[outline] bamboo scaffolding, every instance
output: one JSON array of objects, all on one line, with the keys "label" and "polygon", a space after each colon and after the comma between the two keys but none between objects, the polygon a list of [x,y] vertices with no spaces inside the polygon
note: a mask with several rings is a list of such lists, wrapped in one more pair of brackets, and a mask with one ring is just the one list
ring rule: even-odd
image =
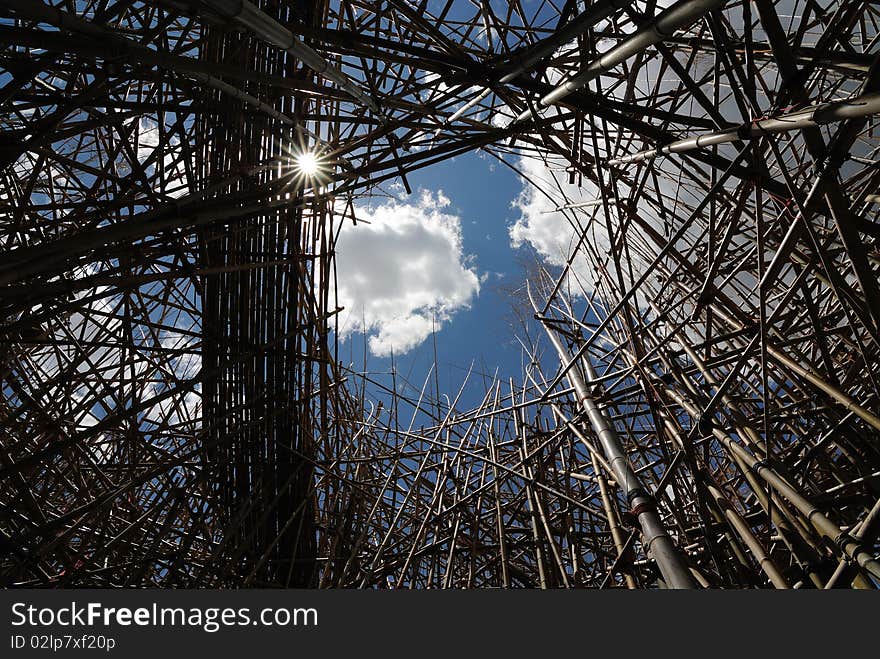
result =
[{"label": "bamboo scaffolding", "polygon": [[[329,2],[10,0],[0,5],[0,573],[4,587],[683,588],[876,588],[880,583],[880,231],[877,220],[880,9],[871,3],[683,0],[664,8],[643,0],[591,3]],[[439,358],[423,379],[400,368],[405,358],[377,367],[343,341],[335,262],[339,232],[356,229],[361,209],[407,182],[407,174],[478,150],[521,175],[532,222],[551,221],[569,251],[529,267],[519,300],[522,372],[472,368],[454,394],[440,391]],[[310,176],[296,162],[305,153],[321,164]]]}]

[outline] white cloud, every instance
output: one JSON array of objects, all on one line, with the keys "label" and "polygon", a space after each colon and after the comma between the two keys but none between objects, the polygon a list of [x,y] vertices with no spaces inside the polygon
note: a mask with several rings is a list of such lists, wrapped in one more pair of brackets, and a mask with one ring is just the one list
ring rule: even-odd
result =
[{"label": "white cloud", "polygon": [[[604,206],[576,206],[585,202],[597,201],[600,197],[598,187],[585,177],[580,185],[568,183],[567,161],[556,155],[548,155],[546,162],[536,156],[524,155],[519,159],[518,167],[524,176],[520,193],[511,206],[519,212],[519,217],[508,229],[513,248],[530,245],[545,263],[562,268],[577,248],[571,269],[578,283],[570,282],[570,293],[578,295],[581,285],[588,290],[596,286],[599,268],[611,267],[611,245],[608,234]],[[628,266],[636,277],[649,265],[658,248],[637,225],[630,223],[627,228]],[[658,189],[652,192],[660,195],[666,209],[672,212],[688,213],[699,200],[698,192],[682,180],[677,187],[661,179]],[[659,215],[655,204],[643,199],[637,210],[639,217],[662,235],[667,235],[669,229]],[[691,227],[678,243],[680,251],[685,252],[696,238],[698,227]],[[619,227],[622,213],[614,199],[608,199],[612,227]],[[621,199],[626,199],[631,192],[624,181],[618,181]],[[657,163],[658,170],[664,163]]]},{"label": "white cloud", "polygon": [[[165,192],[169,197],[179,198],[189,193],[182,150],[178,136],[171,135],[162,153],[164,180],[155,180],[155,188],[157,192]],[[159,124],[152,117],[140,117],[139,125],[134,137],[138,161],[142,163],[151,157],[160,144]],[[148,176],[156,176],[156,161],[147,167]]]},{"label": "white cloud", "polygon": [[[508,230],[513,248],[519,248],[526,244],[530,245],[548,265],[563,267],[577,246],[580,235],[578,227],[570,221],[568,217],[577,217],[579,222],[587,225],[587,236],[585,241],[593,246],[600,255],[608,252],[609,243],[604,221],[588,221],[595,216],[601,217],[602,207],[588,207],[561,212],[556,210],[559,206],[595,200],[599,191],[585,179],[583,186],[569,184],[565,164],[561,159],[544,161],[532,156],[525,156],[519,159],[519,168],[525,176],[522,180],[522,190],[512,206],[519,211],[519,217]],[[595,267],[588,261],[586,244],[578,250],[578,255],[573,262],[572,269],[581,281],[592,283],[595,277]]]},{"label": "white cloud", "polygon": [[409,351],[430,336],[435,318],[437,330],[456,312],[467,307],[480,288],[479,278],[463,253],[459,216],[446,212],[451,202],[441,192],[423,191],[415,203],[392,200],[372,209],[359,209],[357,226],[345,223],[337,247],[338,299],[346,311],[341,331],[343,337],[357,330],[369,333],[369,346],[372,353],[381,356]]},{"label": "white cloud", "polygon": [[489,121],[492,126],[498,128],[506,128],[515,117],[514,113],[507,106],[499,104],[490,112]]},{"label": "white cloud", "polygon": [[139,128],[136,134],[137,146],[137,155],[139,162],[143,163],[148,158],[152,155],[154,150],[159,146],[160,140],[158,123],[147,117],[141,117],[139,123]]}]

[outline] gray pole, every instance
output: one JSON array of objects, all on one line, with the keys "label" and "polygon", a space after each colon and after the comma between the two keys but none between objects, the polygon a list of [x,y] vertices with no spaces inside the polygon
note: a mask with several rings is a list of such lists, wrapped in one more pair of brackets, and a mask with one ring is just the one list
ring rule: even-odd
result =
[{"label": "gray pole", "polygon": [[[624,492],[641,529],[643,543],[647,552],[652,555],[668,587],[679,589],[692,589],[696,587],[686,563],[663,526],[657,512],[654,498],[645,490],[627,458],[613,425],[595,402],[590,389],[577,368],[570,368],[567,374],[568,381],[575,390],[583,410],[586,414],[610,465],[615,479]],[[542,323],[547,334],[557,351],[561,363],[567,363],[571,358],[570,353],[547,324]],[[591,381],[597,378],[589,359],[585,357],[582,361],[587,378]],[[537,308],[529,290],[529,298],[537,314]]]},{"label": "gray pole", "polygon": [[[641,52],[650,46],[672,36],[676,31],[686,28],[709,12],[723,5],[724,0],[681,0],[658,14],[650,23],[622,41],[618,45],[594,60],[589,65],[566,80],[540,99],[537,104],[538,108],[554,105],[572,93],[584,87],[591,81]],[[524,111],[513,120],[510,126],[531,119],[533,113],[531,108]]]}]

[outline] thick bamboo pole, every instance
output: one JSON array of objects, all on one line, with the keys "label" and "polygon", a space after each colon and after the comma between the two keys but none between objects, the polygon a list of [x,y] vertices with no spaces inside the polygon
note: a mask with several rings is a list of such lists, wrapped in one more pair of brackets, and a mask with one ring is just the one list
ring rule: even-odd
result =
[{"label": "thick bamboo pole", "polygon": [[[719,8],[726,0],[681,0],[662,11],[645,26],[610,50],[591,62],[588,66],[569,78],[537,101],[536,108],[542,108],[557,104],[572,93],[584,87],[591,81],[653,45],[673,35],[676,31],[686,28],[710,11]],[[517,116],[511,123],[516,125],[533,117],[533,110],[529,108]]]},{"label": "thick bamboo pole", "polygon": [[[760,477],[795,506],[808,521],[842,553],[854,561],[875,578],[880,578],[880,563],[861,544],[858,540],[835,524],[813,504],[798,492],[795,488],[776,473],[766,462],[756,458],[721,429],[714,426],[711,432],[728,450],[745,464],[747,468]],[[682,396],[673,390],[658,383],[669,396],[696,418],[699,418],[699,410]]]},{"label": "thick bamboo pole", "polygon": [[[567,378],[577,394],[580,405],[587,416],[609,463],[614,471],[615,478],[624,493],[641,528],[643,544],[655,561],[665,581],[672,588],[695,588],[694,582],[687,564],[664,527],[657,513],[655,500],[644,488],[627,458],[613,425],[595,402],[586,383],[577,368],[568,370]],[[566,363],[572,358],[549,324],[544,323],[545,332],[557,351],[561,363]],[[587,358],[582,363],[588,380],[593,380],[596,376]],[[532,298],[532,305],[537,315],[538,307]]]},{"label": "thick bamboo pole", "polygon": [[609,160],[607,165],[616,166],[644,161],[670,154],[683,153],[694,150],[768,135],[800,130],[872,115],[880,113],[880,93],[871,93],[843,101],[831,102],[765,119],[759,119],[732,129],[711,132],[673,142],[656,148]]}]

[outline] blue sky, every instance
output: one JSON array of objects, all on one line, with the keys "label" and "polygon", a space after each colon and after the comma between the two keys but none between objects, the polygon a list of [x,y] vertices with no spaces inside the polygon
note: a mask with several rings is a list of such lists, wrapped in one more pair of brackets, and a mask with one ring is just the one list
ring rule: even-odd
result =
[{"label": "blue sky", "polygon": [[[416,203],[421,191],[442,191],[450,203],[444,212],[459,217],[464,263],[481,278],[480,289],[468,307],[455,310],[436,333],[437,360],[440,391],[452,396],[458,389],[473,361],[475,370],[481,370],[484,362],[492,374],[497,367],[501,377],[521,378],[521,348],[512,329],[509,296],[498,287],[514,286],[522,281],[522,267],[517,259],[518,249],[511,247],[509,227],[519,216],[519,210],[511,205],[523,187],[516,173],[487,154],[477,151],[409,174],[408,179],[414,191],[414,195],[402,199],[400,203]],[[417,386],[421,385],[434,359],[434,340],[429,337],[414,348],[403,354],[395,354],[397,373],[404,375],[411,373],[411,381]],[[352,334],[340,345],[340,358],[345,363],[352,361],[360,368],[364,347],[363,334]],[[367,370],[380,374],[391,370],[391,358],[369,354]],[[475,405],[482,386],[476,386],[460,401],[465,408]]]}]

